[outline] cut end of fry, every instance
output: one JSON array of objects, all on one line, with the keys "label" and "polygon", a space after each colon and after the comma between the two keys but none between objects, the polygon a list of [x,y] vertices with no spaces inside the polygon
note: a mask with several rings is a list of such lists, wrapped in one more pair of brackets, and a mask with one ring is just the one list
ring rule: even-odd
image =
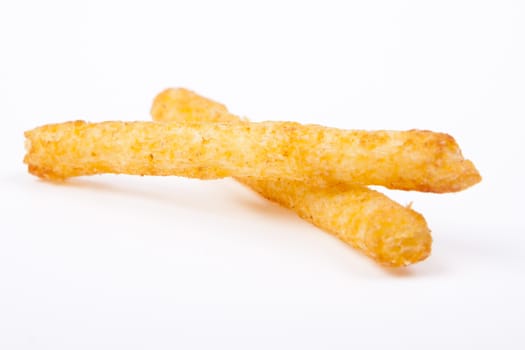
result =
[{"label": "cut end of fry", "polygon": [[[366,242],[368,251],[374,252],[376,260],[386,266],[395,267],[406,266],[426,259],[431,253],[432,240],[431,233],[422,215],[410,209],[410,214],[396,215],[391,212],[387,213],[380,211],[373,214],[371,220],[375,215],[377,225],[376,232],[372,228],[371,240]],[[389,209],[395,212],[401,208]],[[384,217],[385,214],[390,216]]]},{"label": "cut end of fry", "polygon": [[[432,136],[428,140],[424,145],[431,149],[436,149],[435,156],[432,164],[440,174],[435,181],[429,181],[423,178],[419,179],[419,183],[414,185],[414,189],[421,192],[430,192],[439,193],[458,192],[466,189],[480,182],[481,178],[480,174],[471,160],[465,159],[459,146],[455,138],[448,134],[429,131],[418,131]],[[392,189],[411,189],[409,188],[402,188],[392,187]]]}]

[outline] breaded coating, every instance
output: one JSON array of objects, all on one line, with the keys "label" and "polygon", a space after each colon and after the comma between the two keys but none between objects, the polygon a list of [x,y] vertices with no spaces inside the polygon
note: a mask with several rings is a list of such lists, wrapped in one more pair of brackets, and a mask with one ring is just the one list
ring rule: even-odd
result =
[{"label": "breaded coating", "polygon": [[378,131],[344,130],[316,125],[304,125],[292,122],[196,123],[116,122],[89,123],[80,121],[42,126],[25,133],[28,147],[25,161],[33,174],[50,179],[63,179],[68,177],[106,173],[145,175],[177,175],[208,179],[230,176],[264,178],[283,178],[300,181],[306,181],[315,186],[337,183],[385,186],[389,188],[430,192],[452,192],[461,190],[478,182],[481,178],[472,163],[464,159],[454,139],[447,134],[416,130],[404,131]]},{"label": "breaded coating", "polygon": [[[301,217],[361,251],[383,265],[397,267],[412,264],[424,259],[430,254],[432,241],[431,235],[424,218],[414,210],[402,206],[380,193],[359,185],[351,186],[335,185],[322,188],[314,187],[304,182],[281,179],[270,179],[264,180],[252,178],[237,178],[238,181],[251,188],[266,198],[293,210]],[[184,89],[170,89],[158,95],[153,104],[151,112],[154,120],[166,122],[194,122],[198,121],[221,122],[241,122],[240,118],[229,113],[225,106]]]}]

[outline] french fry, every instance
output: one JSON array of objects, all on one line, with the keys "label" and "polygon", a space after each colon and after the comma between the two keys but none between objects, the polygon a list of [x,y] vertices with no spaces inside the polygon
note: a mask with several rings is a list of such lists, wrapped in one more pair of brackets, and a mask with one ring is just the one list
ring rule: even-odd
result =
[{"label": "french fry", "polygon": [[[313,187],[303,182],[281,179],[271,179],[261,180],[253,177],[237,179],[237,180],[267,198],[293,210],[301,217],[322,229],[333,234],[344,242],[358,249],[382,264],[389,266],[403,266],[423,260],[430,254],[432,241],[429,230],[423,216],[413,210],[402,206],[380,193],[363,186],[349,186],[339,185],[323,187]],[[238,123],[244,121],[229,113],[225,106],[184,89],[169,89],[156,96],[151,111],[154,120],[165,122],[227,122]]]},{"label": "french fry", "polygon": [[314,186],[342,183],[346,184],[379,185],[394,189],[413,190],[428,192],[452,192],[464,189],[478,182],[481,178],[472,163],[464,159],[454,139],[447,134],[416,130],[404,131],[377,131],[345,130],[290,122],[234,123],[197,123],[113,122],[91,123],[76,121],[42,126],[25,133],[27,149],[25,160],[31,173],[48,179],[63,179],[68,177],[106,173],[121,173],[139,175],[176,175],[207,179],[231,176],[264,178],[282,178],[299,181],[307,181]]}]

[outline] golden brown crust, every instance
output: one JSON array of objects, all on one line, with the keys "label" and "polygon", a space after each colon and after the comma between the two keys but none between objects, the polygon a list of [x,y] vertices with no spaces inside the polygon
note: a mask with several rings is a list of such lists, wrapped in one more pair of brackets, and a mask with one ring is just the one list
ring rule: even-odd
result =
[{"label": "golden brown crust", "polygon": [[[301,217],[363,252],[381,264],[388,266],[403,266],[423,260],[430,254],[432,241],[431,235],[424,218],[416,212],[402,206],[380,193],[361,186],[350,186],[336,185],[322,188],[311,186],[307,183],[281,179],[271,179],[263,180],[251,177],[235,178],[268,199],[293,210]],[[166,122],[174,121],[185,122],[205,121],[216,122],[240,122],[239,118],[229,113],[224,106],[184,89],[170,89],[162,93],[155,99],[152,109],[152,115],[155,120]]]},{"label": "golden brown crust", "polygon": [[32,169],[39,168],[37,175],[49,178],[59,178],[106,173],[120,173],[140,175],[171,175],[188,176],[206,179],[228,176],[252,176],[260,179],[277,177],[309,182],[313,185],[323,186],[328,183],[343,183],[384,186],[389,188],[433,192],[451,192],[461,190],[479,181],[479,175],[470,161],[464,160],[458,147],[453,138],[445,134],[419,130],[401,131],[378,131],[344,130],[290,122],[234,123],[190,123],[117,122],[89,123],[78,121],[65,123],[45,125],[25,133],[30,145],[25,161]]}]

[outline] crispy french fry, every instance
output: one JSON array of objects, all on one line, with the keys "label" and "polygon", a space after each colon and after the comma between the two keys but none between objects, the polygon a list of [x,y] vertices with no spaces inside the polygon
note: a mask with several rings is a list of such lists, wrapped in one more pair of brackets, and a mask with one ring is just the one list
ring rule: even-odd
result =
[{"label": "crispy french fry", "polygon": [[[301,217],[363,252],[383,265],[392,266],[403,266],[423,260],[430,254],[432,241],[428,227],[423,217],[418,213],[402,206],[380,193],[358,185],[352,186],[336,185],[322,188],[309,186],[307,183],[282,179],[269,179],[263,180],[252,178],[237,178],[238,181],[251,188],[265,197],[293,210]],[[230,114],[224,105],[205,98],[185,89],[169,89],[158,95],[153,104],[151,112],[155,120],[165,122],[242,122],[240,118]]]},{"label": "crispy french fry", "polygon": [[389,188],[430,192],[450,192],[462,190],[478,182],[481,178],[472,163],[464,159],[454,139],[447,134],[416,130],[406,131],[354,131],[288,122],[236,123],[193,123],[117,122],[89,123],[78,121],[46,125],[26,132],[27,153],[25,160],[33,174],[50,179],[60,179],[75,176],[109,173],[122,173],[140,175],[173,175],[188,176],[206,179],[230,176],[265,178],[283,178],[300,181],[307,181],[313,185],[322,186],[335,183],[370,185],[381,185]]}]

